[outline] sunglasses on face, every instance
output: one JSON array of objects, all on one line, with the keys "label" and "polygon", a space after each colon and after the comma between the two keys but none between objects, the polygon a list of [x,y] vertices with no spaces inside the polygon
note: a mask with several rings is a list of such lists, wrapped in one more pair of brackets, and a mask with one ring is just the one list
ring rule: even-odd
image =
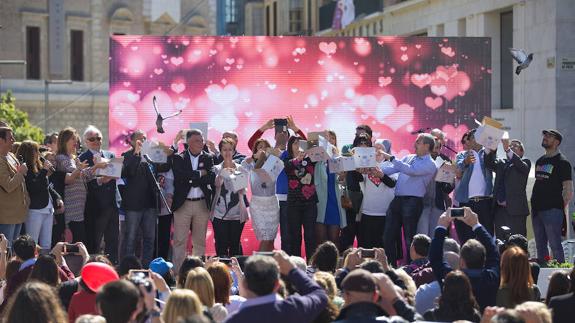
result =
[{"label": "sunglasses on face", "polygon": [[93,138],[89,138],[86,140],[90,142],[101,141],[102,139],[102,137],[91,137]]}]

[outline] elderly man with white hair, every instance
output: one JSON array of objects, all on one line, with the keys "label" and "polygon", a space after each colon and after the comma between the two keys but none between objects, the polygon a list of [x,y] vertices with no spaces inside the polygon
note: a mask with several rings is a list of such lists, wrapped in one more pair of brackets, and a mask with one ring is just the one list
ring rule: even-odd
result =
[{"label": "elderly man with white hair", "polygon": [[[117,189],[116,182],[112,177],[103,176],[94,178],[87,183],[88,191],[86,204],[85,223],[87,238],[87,246],[89,253],[100,253],[99,248],[103,237],[105,242],[105,252],[113,263],[117,263],[118,259],[119,212],[116,197],[116,193]],[[113,153],[102,149],[102,132],[94,126],[90,125],[85,130],[83,134],[83,140],[87,149],[78,157],[82,162],[86,161],[89,166],[93,166],[100,158],[110,159],[116,157]]]}]

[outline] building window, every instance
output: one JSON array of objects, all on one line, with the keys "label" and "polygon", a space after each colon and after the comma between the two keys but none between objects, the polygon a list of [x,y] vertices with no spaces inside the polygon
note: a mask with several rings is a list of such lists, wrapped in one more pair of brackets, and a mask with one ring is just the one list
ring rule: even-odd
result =
[{"label": "building window", "polygon": [[40,79],[40,28],[36,27],[28,26],[26,29],[26,57],[27,63],[26,67],[27,71],[27,79]]},{"label": "building window", "polygon": [[290,33],[297,33],[302,31],[303,27],[303,0],[290,0],[289,5],[289,29]]},{"label": "building window", "polygon": [[226,0],[225,3],[225,21],[228,23],[232,22],[236,22],[238,21],[237,12],[237,5],[235,0]]},{"label": "building window", "polygon": [[501,83],[500,105],[501,109],[513,109],[513,63],[511,55],[509,55],[508,49],[513,47],[513,12],[511,11],[500,13],[500,59],[500,72],[500,85]]},{"label": "building window", "polygon": [[274,1],[273,4],[273,35],[276,36],[277,36],[277,1]]},{"label": "building window", "polygon": [[76,81],[84,81],[84,70],[83,35],[83,31],[79,30],[72,30],[71,33],[70,59],[71,67],[71,80]]},{"label": "building window", "polygon": [[265,9],[265,32],[267,36],[269,36],[271,35],[270,26],[270,6],[266,6]]}]

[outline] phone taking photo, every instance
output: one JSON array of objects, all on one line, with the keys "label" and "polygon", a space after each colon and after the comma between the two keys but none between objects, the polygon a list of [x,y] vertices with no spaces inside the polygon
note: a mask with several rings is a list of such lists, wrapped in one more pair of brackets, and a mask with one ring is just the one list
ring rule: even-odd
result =
[{"label": "phone taking photo", "polygon": [[75,244],[71,244],[66,243],[63,247],[63,253],[66,254],[70,254],[79,253],[79,246]]},{"label": "phone taking photo", "polygon": [[450,216],[453,217],[463,217],[464,215],[464,209],[462,208],[451,208],[450,211]]}]

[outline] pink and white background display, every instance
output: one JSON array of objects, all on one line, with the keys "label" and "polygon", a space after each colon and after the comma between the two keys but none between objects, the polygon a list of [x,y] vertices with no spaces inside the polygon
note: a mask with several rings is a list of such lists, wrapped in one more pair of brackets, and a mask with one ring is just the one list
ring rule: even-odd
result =
[{"label": "pink and white background display", "polygon": [[[448,134],[448,145],[457,150],[461,148],[459,142],[462,134],[475,125],[473,121],[491,113],[491,81],[490,40],[486,38],[365,37],[293,37],[137,36],[112,36],[110,43],[109,137],[111,150],[118,154],[127,150],[126,135],[137,128],[147,132],[148,138],[170,143],[180,129],[188,128],[191,122],[209,122],[208,138],[217,143],[224,131],[232,130],[238,133],[240,139],[238,150],[248,155],[247,139],[269,119],[292,115],[297,125],[305,132],[331,129],[338,133],[338,146],[353,142],[356,124],[369,124],[374,131],[374,138],[392,139],[394,153],[399,157],[413,150],[415,136],[410,133],[421,128],[441,128]],[[153,96],[157,97],[160,113],[165,116],[181,110],[180,116],[164,121],[164,135],[155,132],[156,115],[152,105]],[[258,247],[249,223],[242,237],[244,253],[249,254]],[[208,252],[214,251],[210,231]],[[263,138],[273,139],[273,130]]]}]

